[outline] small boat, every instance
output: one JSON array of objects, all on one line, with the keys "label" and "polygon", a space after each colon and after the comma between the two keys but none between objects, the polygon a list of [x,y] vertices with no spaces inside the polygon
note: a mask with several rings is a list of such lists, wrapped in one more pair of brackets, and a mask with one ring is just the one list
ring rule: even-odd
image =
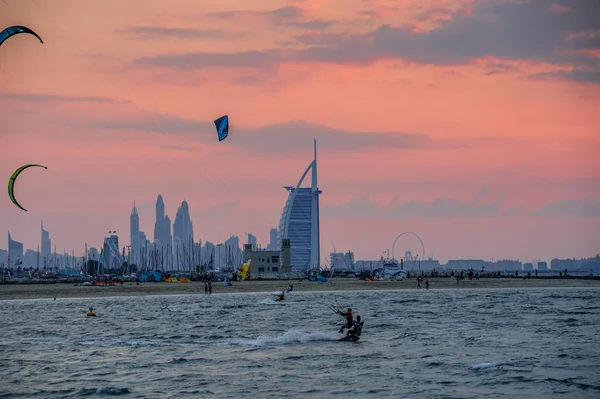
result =
[{"label": "small boat", "polygon": [[397,260],[387,258],[382,260],[382,265],[381,269],[375,270],[372,277],[375,276],[381,278],[400,278],[402,279],[407,278],[407,271],[403,269],[403,264],[399,264]]}]

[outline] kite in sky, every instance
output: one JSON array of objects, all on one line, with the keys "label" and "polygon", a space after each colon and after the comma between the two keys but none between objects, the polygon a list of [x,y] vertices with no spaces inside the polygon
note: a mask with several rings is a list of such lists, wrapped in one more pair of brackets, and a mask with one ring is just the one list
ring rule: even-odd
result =
[{"label": "kite in sky", "polygon": [[0,45],[10,37],[19,34],[23,33],[27,33],[33,35],[39,39],[43,45],[43,41],[41,37],[31,29],[24,26],[10,26],[2,31],[0,34]]},{"label": "kite in sky", "polygon": [[22,171],[30,167],[41,167],[45,169],[47,169],[47,167],[42,165],[36,164],[29,164],[23,166],[19,168],[14,172],[10,178],[8,185],[8,193],[11,200],[16,206],[23,210],[27,212],[27,209],[24,208],[19,204],[14,196],[14,185],[17,178]]},{"label": "kite in sky", "polygon": [[229,131],[229,122],[228,117],[229,116],[225,115],[214,121],[217,130],[219,142],[225,139],[228,135]]}]

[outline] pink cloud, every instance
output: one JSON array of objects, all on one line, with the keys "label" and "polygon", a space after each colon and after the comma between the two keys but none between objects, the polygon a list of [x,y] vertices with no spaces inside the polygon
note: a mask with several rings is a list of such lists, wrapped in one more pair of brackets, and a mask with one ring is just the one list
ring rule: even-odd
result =
[{"label": "pink cloud", "polygon": [[[46,44],[15,41],[0,51],[0,147],[0,174],[7,176],[20,165],[34,161],[49,165],[49,170],[23,174],[16,194],[30,212],[21,212],[5,197],[0,203],[1,223],[30,248],[38,246],[39,220],[43,219],[58,246],[83,250],[83,242],[99,246],[106,231],[116,229],[127,243],[128,217],[134,199],[139,204],[143,230],[152,237],[154,200],[162,192],[171,216],[184,198],[190,203],[197,237],[217,241],[251,230],[264,242],[270,226],[277,224],[287,194],[281,186],[295,183],[310,161],[313,136],[319,140],[319,168],[323,209],[366,195],[379,204],[416,202],[432,203],[440,197],[464,203],[485,187],[493,187],[494,194],[506,193],[502,209],[539,209],[548,204],[598,198],[600,184],[597,130],[600,121],[597,110],[598,85],[574,82],[595,77],[579,73],[594,66],[596,48],[575,52],[568,46],[591,38],[583,25],[569,33],[550,29],[538,42],[520,41],[519,29],[499,22],[523,17],[521,10],[543,18],[550,5],[538,4],[503,6],[497,20],[482,11],[478,2],[433,2],[427,10],[421,2],[378,1],[369,4],[347,0],[345,8],[334,2],[300,2],[295,14],[273,14],[277,7],[258,6],[228,25],[205,14],[248,9],[248,2],[202,5],[192,2],[106,5],[72,2],[60,7],[43,5],[36,11],[19,2],[10,2],[16,18],[26,18],[42,32]],[[359,219],[360,229],[351,228],[356,221],[322,216],[322,247],[334,237],[337,246],[355,250],[357,257],[376,258],[401,229],[418,231],[441,258],[480,256],[576,256],[594,255],[595,224],[565,211],[561,217],[499,215],[461,220],[445,217],[434,221],[397,215],[384,220]],[[444,44],[403,31],[420,12],[430,31],[454,39]],[[181,61],[206,63],[169,68],[130,67],[135,59],[152,59],[167,55]],[[212,119],[227,113],[232,117],[231,137],[220,145],[214,138]],[[480,25],[502,39],[490,46]],[[124,34],[130,27],[146,27],[141,37]],[[380,14],[358,20],[356,14],[368,8]],[[549,73],[563,80],[531,79]],[[66,20],[73,24],[78,36],[64,28]],[[207,57],[175,57],[186,54],[212,54]],[[284,49],[279,42],[296,40]],[[521,242],[533,236],[527,249]],[[229,61],[228,68],[214,64]]]}]

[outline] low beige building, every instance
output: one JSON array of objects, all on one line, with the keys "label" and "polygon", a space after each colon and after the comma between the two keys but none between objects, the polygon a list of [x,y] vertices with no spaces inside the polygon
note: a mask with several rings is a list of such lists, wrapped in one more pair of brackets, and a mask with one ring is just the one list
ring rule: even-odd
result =
[{"label": "low beige building", "polygon": [[267,250],[257,249],[253,250],[251,244],[244,244],[244,262],[252,257],[252,261],[250,269],[250,274],[255,276],[265,274],[270,274],[287,273],[291,272],[291,261],[290,240],[285,238],[282,242],[282,247],[281,251],[277,250]]}]

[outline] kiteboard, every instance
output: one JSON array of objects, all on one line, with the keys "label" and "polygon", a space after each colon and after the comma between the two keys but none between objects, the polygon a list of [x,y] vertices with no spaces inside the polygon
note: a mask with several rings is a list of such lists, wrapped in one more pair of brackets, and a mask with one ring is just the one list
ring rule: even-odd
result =
[{"label": "kiteboard", "polygon": [[356,342],[360,339],[358,336],[348,335],[339,339],[338,340],[338,341],[343,342]]}]

